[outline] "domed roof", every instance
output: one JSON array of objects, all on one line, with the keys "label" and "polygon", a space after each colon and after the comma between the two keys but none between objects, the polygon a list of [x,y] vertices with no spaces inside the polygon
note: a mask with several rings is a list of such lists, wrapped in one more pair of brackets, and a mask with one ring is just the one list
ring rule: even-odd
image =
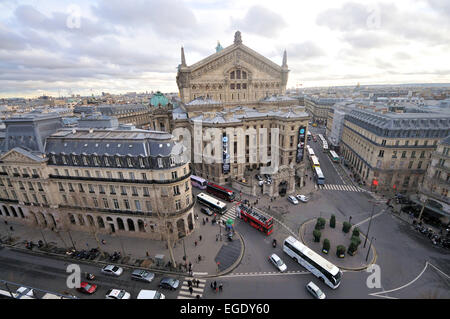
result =
[{"label": "domed roof", "polygon": [[158,91],[151,97],[150,102],[151,105],[156,107],[159,106],[167,106],[167,105],[169,102],[168,98],[163,94],[159,91]]}]

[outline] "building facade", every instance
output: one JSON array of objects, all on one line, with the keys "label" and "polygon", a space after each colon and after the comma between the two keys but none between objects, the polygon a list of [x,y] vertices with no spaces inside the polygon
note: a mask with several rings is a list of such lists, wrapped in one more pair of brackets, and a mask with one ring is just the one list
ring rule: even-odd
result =
[{"label": "building facade", "polygon": [[[96,128],[94,122],[90,122],[87,128],[80,127],[71,129],[59,128],[61,120],[59,116],[49,114],[45,116],[31,116],[6,120],[6,136],[1,142],[3,146],[0,158],[0,212],[3,218],[51,229],[56,231],[77,230],[95,233],[115,233],[131,236],[162,240],[166,235],[180,238],[190,234],[194,230],[195,224],[193,213],[194,202],[191,191],[189,165],[186,161],[181,148],[176,148],[171,134],[158,131],[147,131],[128,126],[117,126],[112,119],[110,127],[105,127],[105,117]],[[8,143],[19,128],[31,134],[22,136],[30,143],[19,145]],[[31,135],[33,130],[27,128],[35,126],[48,127],[47,134]],[[42,145],[33,142],[41,139]]]}]

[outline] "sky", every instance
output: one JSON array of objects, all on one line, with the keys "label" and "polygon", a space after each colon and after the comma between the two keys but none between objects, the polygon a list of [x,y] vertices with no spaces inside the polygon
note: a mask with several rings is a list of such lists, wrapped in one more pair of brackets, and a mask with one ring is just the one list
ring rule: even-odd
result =
[{"label": "sky", "polygon": [[450,83],[450,0],[347,1],[333,0],[308,1],[260,0],[83,0],[0,0],[0,97],[34,97],[42,95],[67,96],[72,94],[97,95],[103,92],[117,93],[154,91],[177,92],[176,72],[180,59],[180,47],[184,47],[187,65],[191,65],[214,53],[218,40],[224,48],[232,44],[236,30],[241,31],[244,44],[281,66],[283,50],[287,50],[289,73],[288,88],[323,86],[417,83]]}]

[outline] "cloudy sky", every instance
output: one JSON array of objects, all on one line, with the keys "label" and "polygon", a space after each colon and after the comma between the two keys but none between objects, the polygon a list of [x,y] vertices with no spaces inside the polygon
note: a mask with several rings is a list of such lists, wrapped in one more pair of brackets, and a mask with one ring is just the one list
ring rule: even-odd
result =
[{"label": "cloudy sky", "polygon": [[340,85],[398,83],[450,83],[450,0],[353,1],[323,0],[319,1],[249,0],[76,0],[0,0],[0,97],[80,94],[84,95],[97,94],[103,91],[116,93],[153,91],[176,92],[176,68],[180,61],[180,47],[184,46],[188,66],[215,52],[217,40],[225,47],[232,44],[235,30],[240,30],[244,44],[264,55],[276,63],[281,64],[283,49],[287,49],[290,73],[288,87],[303,87]]}]

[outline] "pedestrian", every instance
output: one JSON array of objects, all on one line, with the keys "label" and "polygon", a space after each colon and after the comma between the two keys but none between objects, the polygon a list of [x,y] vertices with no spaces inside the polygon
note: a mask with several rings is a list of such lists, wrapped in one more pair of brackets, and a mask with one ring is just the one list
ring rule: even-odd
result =
[{"label": "pedestrian", "polygon": [[206,218],[206,222],[208,222],[209,221],[207,216]]},{"label": "pedestrian", "polygon": [[106,245],[106,242],[103,238],[102,241],[101,241],[103,245]]},{"label": "pedestrian", "polygon": [[189,281],[186,283],[188,283],[188,287],[192,287],[193,282],[191,280],[187,280]]},{"label": "pedestrian", "polygon": [[219,235],[217,233],[216,238],[216,243],[218,240]]},{"label": "pedestrian", "polygon": [[196,279],[196,287],[199,288],[199,279]]},{"label": "pedestrian", "polygon": [[198,258],[198,262],[202,261],[201,260],[201,255],[199,253]]},{"label": "pedestrian", "polygon": [[214,289],[215,291],[217,288],[217,283],[215,280],[213,285]]},{"label": "pedestrian", "polygon": [[197,246],[197,241],[194,242],[195,246],[196,248]]},{"label": "pedestrian", "polygon": [[8,222],[5,220],[4,221],[4,222],[7,226]]},{"label": "pedestrian", "polygon": [[197,294],[196,297],[196,299],[200,299],[200,295]]},{"label": "pedestrian", "polygon": [[212,281],[210,284],[211,289],[214,289],[214,286]]},{"label": "pedestrian", "polygon": [[223,285],[221,282],[219,285],[219,291],[222,292],[223,290]]},{"label": "pedestrian", "polygon": [[10,230],[13,231],[14,230],[12,225],[11,227],[10,225]]},{"label": "pedestrian", "polygon": [[189,291],[192,296],[193,290],[193,288],[191,287],[189,287]]},{"label": "pedestrian", "polygon": [[202,239],[202,235],[199,236],[199,241],[203,240]]}]

